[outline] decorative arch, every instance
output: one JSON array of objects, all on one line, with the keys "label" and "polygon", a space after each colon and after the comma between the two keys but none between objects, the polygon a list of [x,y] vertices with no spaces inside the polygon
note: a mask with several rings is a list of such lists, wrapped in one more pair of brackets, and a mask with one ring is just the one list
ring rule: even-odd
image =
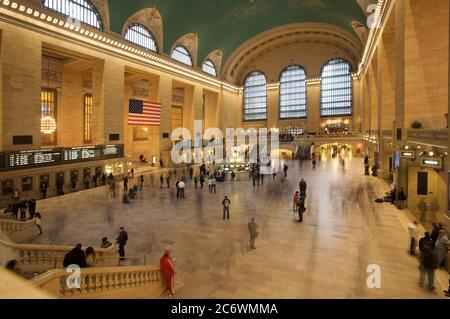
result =
[{"label": "decorative arch", "polygon": [[322,69],[320,88],[320,117],[351,116],[353,115],[353,93],[352,66],[350,62],[343,58],[336,58],[326,62]]},{"label": "decorative arch", "polygon": [[193,66],[193,61],[192,56],[188,49],[181,45],[176,45],[173,49],[171,53],[171,57],[172,59],[187,65],[189,66]]},{"label": "decorative arch", "polygon": [[217,71],[218,76],[219,76],[221,72],[221,68],[222,64],[223,54],[222,50],[218,49],[217,49],[208,54],[204,61],[209,60],[213,62]]},{"label": "decorative arch", "polygon": [[227,81],[234,83],[238,85],[242,85],[245,75],[253,69],[263,69],[271,82],[277,81],[279,69],[273,70],[270,72],[262,65],[257,63],[261,59],[281,50],[294,50],[294,46],[314,47],[321,48],[317,55],[312,52],[309,56],[310,61],[308,64],[294,57],[285,59],[287,61],[279,61],[281,65],[300,63],[308,65],[302,65],[307,68],[309,77],[319,77],[323,62],[336,55],[336,51],[340,55],[344,56],[356,68],[362,56],[364,48],[362,43],[357,36],[349,32],[344,29],[333,25],[320,23],[296,23],[275,28],[262,33],[248,40],[232,53],[225,63],[222,70],[222,78]]},{"label": "decorative arch", "polygon": [[[68,16],[71,16],[66,10],[58,10],[56,6],[55,7],[56,2],[66,3],[72,3],[77,6],[81,4],[82,5],[86,5],[87,7],[91,7],[97,16],[98,17],[99,25],[97,28],[103,30],[101,31],[109,32],[110,28],[109,5],[107,0],[83,0],[79,1],[69,0],[55,0],[51,1],[47,0],[36,0],[32,2],[36,2],[39,1],[41,6],[46,9]],[[96,27],[94,23],[90,23],[82,20],[82,22],[93,27]]]},{"label": "decorative arch", "polygon": [[198,48],[198,35],[195,33],[190,33],[183,36],[176,41],[173,45],[171,49],[171,54],[177,46],[181,46],[185,48],[190,53],[192,60],[193,64],[193,68],[197,66]]},{"label": "decorative arch", "polygon": [[203,63],[202,67],[202,71],[212,76],[217,77],[218,75],[217,67],[215,65],[210,59],[206,59]]},{"label": "decorative arch", "polygon": [[129,42],[142,47],[146,49],[154,52],[158,52],[158,45],[156,41],[155,37],[149,29],[145,26],[141,24],[134,23],[129,25],[124,37]]},{"label": "decorative arch", "polygon": [[128,18],[124,24],[122,28],[122,36],[124,37],[130,25],[137,24],[142,25],[148,29],[153,36],[155,40],[158,53],[163,54],[163,22],[162,17],[159,11],[155,8],[145,8],[135,13]]},{"label": "decorative arch", "polygon": [[256,70],[251,72],[246,76],[244,81],[243,108],[243,119],[245,122],[254,121],[260,121],[267,120],[267,78],[265,74],[261,71]]}]

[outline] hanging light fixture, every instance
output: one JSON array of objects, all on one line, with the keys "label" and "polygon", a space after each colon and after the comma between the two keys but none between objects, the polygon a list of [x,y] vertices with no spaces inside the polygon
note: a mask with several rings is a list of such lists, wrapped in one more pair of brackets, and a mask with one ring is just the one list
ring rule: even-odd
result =
[{"label": "hanging light fixture", "polygon": [[49,116],[48,116],[41,118],[41,132],[45,134],[53,134],[56,130],[56,123],[55,119]]}]

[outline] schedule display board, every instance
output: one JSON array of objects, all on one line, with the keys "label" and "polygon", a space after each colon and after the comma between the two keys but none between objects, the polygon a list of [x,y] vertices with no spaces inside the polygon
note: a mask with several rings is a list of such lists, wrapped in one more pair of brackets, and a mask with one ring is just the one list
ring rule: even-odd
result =
[{"label": "schedule display board", "polygon": [[26,169],[30,169],[40,167],[69,164],[78,162],[93,161],[108,159],[119,158],[124,156],[124,145],[98,145],[100,146],[95,146],[68,148],[54,149],[32,150],[0,153],[0,171],[4,171]]},{"label": "schedule display board", "polygon": [[39,150],[35,151],[24,151],[13,153],[9,153],[7,156],[7,168],[11,169],[26,168],[30,168],[55,164],[59,164],[61,161],[61,152],[57,150]]}]

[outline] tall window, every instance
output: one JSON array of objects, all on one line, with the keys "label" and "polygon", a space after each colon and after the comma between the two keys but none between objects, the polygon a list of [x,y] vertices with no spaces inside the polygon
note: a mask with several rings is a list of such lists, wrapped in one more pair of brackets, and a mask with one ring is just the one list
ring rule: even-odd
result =
[{"label": "tall window", "polygon": [[341,59],[337,59],[331,61],[325,65],[322,71],[321,88],[321,105],[320,109],[321,113],[321,117],[338,116],[348,116],[352,115],[352,103],[353,97],[352,92],[352,88],[351,65],[346,61]]},{"label": "tall window", "polygon": [[86,24],[98,29],[103,30],[103,25],[102,20],[97,10],[93,4],[88,0],[45,0],[43,3],[43,7],[52,11],[54,11],[78,20]]},{"label": "tall window", "polygon": [[92,95],[90,94],[85,94],[84,97],[84,142],[85,144],[92,143],[92,122],[93,102]]},{"label": "tall window", "polygon": [[[57,116],[57,94],[56,90],[47,88],[43,88],[41,91],[41,119],[50,118],[56,122]],[[41,132],[42,145],[56,145],[57,139],[56,140],[57,134],[56,129],[48,132]],[[42,121],[41,123],[41,131],[42,129]]]},{"label": "tall window", "polygon": [[149,50],[157,53],[157,47],[155,39],[152,33],[144,26],[140,24],[131,24],[128,29],[125,36],[125,39],[130,42],[136,44]]},{"label": "tall window", "polygon": [[211,60],[207,60],[203,63],[202,68],[202,70],[207,73],[215,77],[217,76],[217,71],[214,64]]},{"label": "tall window", "polygon": [[175,60],[187,65],[192,66],[193,66],[193,62],[191,56],[189,52],[185,47],[181,46],[177,46],[173,51],[171,57]]},{"label": "tall window", "polygon": [[280,80],[280,119],[303,118],[307,118],[306,80],[306,74],[304,69],[296,65],[294,66],[290,66],[283,71]]},{"label": "tall window", "polygon": [[267,82],[266,78],[264,74],[260,72],[252,72],[246,79],[244,85],[244,121],[263,120],[267,120],[267,87],[266,89]]}]

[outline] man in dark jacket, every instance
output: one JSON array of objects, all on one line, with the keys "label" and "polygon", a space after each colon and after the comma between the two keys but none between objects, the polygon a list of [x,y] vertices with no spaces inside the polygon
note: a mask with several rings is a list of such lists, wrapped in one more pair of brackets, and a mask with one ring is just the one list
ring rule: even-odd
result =
[{"label": "man in dark jacket", "polygon": [[117,243],[119,246],[119,250],[120,260],[124,260],[125,258],[125,252],[124,248],[128,240],[128,235],[123,226],[122,228],[121,226],[119,236],[117,239]]},{"label": "man in dark jacket", "polygon": [[307,183],[303,180],[305,179],[302,179],[299,184],[300,194],[302,194],[306,195],[307,187]]},{"label": "man in dark jacket", "polygon": [[432,224],[433,228],[432,232],[430,236],[430,239],[434,242],[432,243],[436,243],[437,239],[438,239],[440,230],[442,229],[442,225],[434,222]]},{"label": "man in dark jacket", "polygon": [[422,288],[424,286],[425,276],[428,275],[428,288],[431,292],[435,290],[434,281],[435,271],[438,267],[437,266],[438,260],[437,262],[437,257],[430,246],[425,245],[422,253],[420,265],[420,279],[419,284]]},{"label": "man in dark jacket", "polygon": [[85,268],[86,266],[86,257],[81,244],[77,244],[72,250],[65,255],[63,265],[65,268],[71,265],[77,265],[81,268]]},{"label": "man in dark jacket", "polygon": [[419,249],[421,253],[422,253],[425,248],[425,246],[433,247],[434,246],[434,242],[432,241],[430,237],[430,233],[429,232],[425,232],[424,237],[419,240]]}]

